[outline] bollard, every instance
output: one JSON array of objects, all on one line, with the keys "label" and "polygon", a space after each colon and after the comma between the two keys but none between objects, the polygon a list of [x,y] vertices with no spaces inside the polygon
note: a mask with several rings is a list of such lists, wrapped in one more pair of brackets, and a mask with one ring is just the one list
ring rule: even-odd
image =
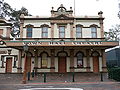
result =
[{"label": "bollard", "polygon": [[100,75],[101,77],[101,81],[103,81],[103,75],[101,71]]},{"label": "bollard", "polygon": [[28,72],[28,82],[30,79],[30,72]]},{"label": "bollard", "polygon": [[73,76],[72,81],[73,82],[75,82],[74,77],[74,72],[72,72],[72,78]]},{"label": "bollard", "polygon": [[44,83],[46,83],[46,73],[44,71]]}]

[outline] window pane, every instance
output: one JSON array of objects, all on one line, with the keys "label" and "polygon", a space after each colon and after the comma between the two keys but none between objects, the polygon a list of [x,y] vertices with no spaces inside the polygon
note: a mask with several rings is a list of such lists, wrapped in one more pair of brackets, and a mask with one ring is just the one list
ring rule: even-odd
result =
[{"label": "window pane", "polygon": [[92,38],[96,38],[97,37],[96,33],[92,33]]},{"label": "window pane", "polygon": [[43,27],[42,30],[42,36],[43,38],[47,38],[48,36],[48,27]]},{"label": "window pane", "polygon": [[76,37],[78,38],[81,38],[81,33],[76,33]]},{"label": "window pane", "polygon": [[83,67],[83,54],[82,53],[78,53],[77,56],[77,67]]},{"label": "window pane", "polygon": [[81,27],[76,27],[76,32],[81,32]]},{"label": "window pane", "polygon": [[63,38],[65,37],[65,27],[64,26],[60,26],[59,29],[59,34],[60,36],[58,37]]},{"label": "window pane", "polygon": [[43,32],[48,32],[48,28],[47,27],[43,27],[42,31],[43,29]]},{"label": "window pane", "polygon": [[60,31],[61,32],[65,32],[65,27],[61,26],[63,27],[59,27]]},{"label": "window pane", "polygon": [[95,27],[91,27],[91,30],[92,38],[96,38],[97,36],[97,28]]},{"label": "window pane", "polygon": [[96,30],[97,32],[96,27],[91,27],[91,32],[96,32]]},{"label": "window pane", "polygon": [[27,29],[27,37],[32,37],[32,29],[33,28],[29,27]]},{"label": "window pane", "polygon": [[83,67],[83,61],[82,60],[78,60],[78,62],[77,66],[79,67]]},{"label": "window pane", "polygon": [[32,28],[28,27],[30,28],[27,28],[27,32],[32,32]]},{"label": "window pane", "polygon": [[42,33],[42,37],[45,38],[49,37],[48,36],[48,33]]},{"label": "window pane", "polygon": [[60,38],[64,38],[65,34],[66,33],[60,33]]},{"label": "window pane", "polygon": [[32,37],[32,33],[27,33],[27,37]]},{"label": "window pane", "polygon": [[42,67],[47,67],[47,56],[45,52],[43,55],[42,53]]}]

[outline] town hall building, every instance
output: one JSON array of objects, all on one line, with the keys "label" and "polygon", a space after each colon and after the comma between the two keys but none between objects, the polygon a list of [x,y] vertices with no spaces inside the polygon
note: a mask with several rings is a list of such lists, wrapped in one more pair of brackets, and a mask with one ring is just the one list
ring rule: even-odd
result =
[{"label": "town hall building", "polygon": [[[56,11],[52,6],[51,15],[50,17],[32,16],[26,16],[22,13],[20,17],[21,22],[20,29],[20,37],[16,38],[16,40],[10,39],[4,39],[5,42],[7,47],[15,48],[19,51],[16,62],[17,62],[17,69],[16,73],[22,73],[24,70],[25,58],[26,60],[27,73],[28,72],[32,72],[34,69],[36,73],[46,72],[66,73],[68,72],[92,72],[96,73],[101,72],[105,72],[107,71],[106,67],[105,50],[105,49],[119,45],[118,44],[118,42],[114,41],[105,41],[104,34],[104,28],[103,23],[104,17],[102,16],[103,12],[102,11],[98,12],[98,16],[74,16],[73,13],[72,7],[68,10],[61,4]],[[25,57],[25,52],[23,47],[26,46],[27,44],[28,50]],[[11,73],[13,73],[12,71],[11,69]],[[4,59],[6,62],[5,58]]]}]

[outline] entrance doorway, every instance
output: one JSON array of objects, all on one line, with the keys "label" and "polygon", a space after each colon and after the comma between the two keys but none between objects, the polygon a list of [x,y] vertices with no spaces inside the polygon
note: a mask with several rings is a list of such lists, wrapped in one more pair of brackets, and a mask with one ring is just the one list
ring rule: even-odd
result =
[{"label": "entrance doorway", "polygon": [[12,57],[8,57],[10,58],[6,58],[6,73],[11,73],[12,71]]},{"label": "entrance doorway", "polygon": [[61,73],[66,73],[67,71],[67,65],[66,61],[67,63],[66,57],[68,56],[67,52],[63,51],[61,51],[57,53],[58,59],[58,72]]},{"label": "entrance doorway", "polygon": [[99,71],[99,61],[98,56],[94,56],[93,59],[93,72],[98,73]]},{"label": "entrance doorway", "polygon": [[99,58],[100,54],[96,51],[95,50],[92,54],[93,60],[93,71],[94,73],[98,73],[99,71]]},{"label": "entrance doorway", "polygon": [[59,57],[58,64],[58,72],[61,73],[66,73],[66,57]]}]

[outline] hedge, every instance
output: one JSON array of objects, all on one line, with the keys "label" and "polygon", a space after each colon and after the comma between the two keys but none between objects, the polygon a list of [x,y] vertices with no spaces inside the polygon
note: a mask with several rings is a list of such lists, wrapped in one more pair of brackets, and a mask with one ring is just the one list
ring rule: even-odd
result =
[{"label": "hedge", "polygon": [[108,68],[108,75],[110,79],[113,79],[117,81],[120,81],[120,67],[116,68]]}]

